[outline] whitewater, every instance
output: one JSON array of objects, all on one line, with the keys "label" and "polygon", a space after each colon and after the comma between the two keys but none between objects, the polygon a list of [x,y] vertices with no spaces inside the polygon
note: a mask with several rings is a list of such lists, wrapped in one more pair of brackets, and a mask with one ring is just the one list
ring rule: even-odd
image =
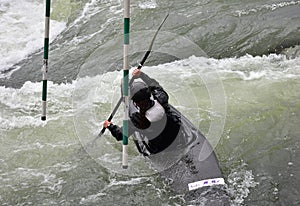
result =
[{"label": "whitewater", "polygon": [[[0,0],[0,69],[1,73],[0,100],[0,201],[1,205],[140,205],[194,205],[185,200],[182,194],[175,194],[168,185],[168,181],[161,178],[138,153],[130,140],[129,169],[124,172],[121,167],[121,145],[107,132],[92,148],[87,146],[101,130],[103,121],[108,117],[120,96],[120,86],[122,75],[122,1],[52,1],[50,36],[49,75],[47,113],[47,121],[41,121],[42,74],[41,70],[44,27],[44,4],[42,0],[26,0],[20,5],[18,1]],[[209,1],[187,3],[176,1],[132,1],[131,72],[145,53],[155,29],[168,9],[171,17],[157,38],[151,55],[142,70],[159,82],[169,94],[171,103],[194,123],[208,139],[215,149],[226,183],[226,190],[231,199],[231,205],[299,205],[299,160],[300,87],[300,55],[298,43],[300,2],[296,1],[257,2],[238,4]],[[113,121],[117,124],[122,124],[123,110],[119,109]],[[266,18],[265,22],[257,21]],[[257,18],[256,24],[251,23]]]}]

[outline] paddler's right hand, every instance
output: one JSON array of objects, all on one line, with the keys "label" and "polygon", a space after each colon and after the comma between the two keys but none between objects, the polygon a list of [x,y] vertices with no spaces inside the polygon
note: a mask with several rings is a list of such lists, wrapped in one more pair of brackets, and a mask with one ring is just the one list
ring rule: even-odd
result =
[{"label": "paddler's right hand", "polygon": [[103,126],[105,128],[106,128],[111,124],[113,123],[107,120],[105,120]]},{"label": "paddler's right hand", "polygon": [[132,76],[135,78],[139,78],[142,72],[140,69],[136,68],[137,69],[134,69],[133,73],[132,71]]}]

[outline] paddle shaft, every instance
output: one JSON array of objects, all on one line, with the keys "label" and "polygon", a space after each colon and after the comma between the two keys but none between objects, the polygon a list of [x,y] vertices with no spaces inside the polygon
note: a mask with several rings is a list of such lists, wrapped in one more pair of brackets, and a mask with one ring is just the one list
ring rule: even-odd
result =
[{"label": "paddle shaft", "polygon": [[43,74],[43,78],[42,83],[43,81],[42,94],[42,113],[41,120],[44,121],[46,120],[46,110],[47,92],[47,81],[48,63],[48,56],[49,40],[50,16],[50,5],[51,1],[50,0],[46,0],[45,20],[45,25],[44,44],[44,57],[42,70]]}]

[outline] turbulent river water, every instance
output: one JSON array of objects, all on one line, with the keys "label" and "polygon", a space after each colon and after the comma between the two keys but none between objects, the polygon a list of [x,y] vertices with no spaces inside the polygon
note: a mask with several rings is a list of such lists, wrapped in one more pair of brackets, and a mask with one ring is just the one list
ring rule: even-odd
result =
[{"label": "turbulent river water", "polygon": [[[102,123],[109,115],[120,96],[120,84],[122,76],[123,28],[123,0],[52,0],[51,12],[47,121],[40,121],[41,112],[43,47],[44,21],[44,2],[40,0],[23,0],[21,5],[17,0],[0,0],[0,135],[0,205],[194,205],[185,200],[182,194],[173,193],[167,181],[161,178],[138,153],[131,141],[129,152],[129,170],[121,170],[121,144],[115,141],[108,132],[92,147],[88,146],[102,128]],[[300,205],[300,179],[299,151],[300,143],[300,1],[288,1],[276,0],[243,2],[239,1],[193,0],[189,1],[151,0],[131,0],[130,62],[132,69],[136,66],[149,46],[152,36],[166,13],[170,15],[155,41],[152,52],[142,71],[158,80],[169,94],[171,103],[194,123],[208,139],[215,149],[226,184],[226,190],[231,200],[231,205]],[[113,122],[121,125],[123,114],[120,108]]]}]

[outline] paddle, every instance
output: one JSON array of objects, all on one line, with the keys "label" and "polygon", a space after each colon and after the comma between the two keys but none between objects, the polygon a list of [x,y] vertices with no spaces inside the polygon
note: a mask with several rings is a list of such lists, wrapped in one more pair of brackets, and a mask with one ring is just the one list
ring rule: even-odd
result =
[{"label": "paddle", "polygon": [[[149,47],[142,60],[139,64],[137,68],[137,69],[141,69],[151,52],[154,41],[159,31],[169,15],[168,13],[161,23],[152,39],[152,40]],[[111,121],[119,107],[122,101],[123,97],[121,96],[113,110],[111,114],[107,120],[110,121]],[[102,136],[106,129],[104,126],[98,135],[95,140],[98,138],[100,138]],[[129,81],[129,86],[133,83],[134,79],[135,78],[131,78],[130,83]]]},{"label": "paddle", "polygon": [[46,113],[47,95],[47,80],[48,64],[48,60],[49,44],[49,40],[50,16],[50,6],[51,2],[50,0],[46,0],[46,4],[45,21],[45,25],[44,44],[44,57],[42,69],[43,75],[42,79],[43,77],[42,83],[43,81],[42,94],[42,113],[41,120],[44,121],[46,120]]}]

